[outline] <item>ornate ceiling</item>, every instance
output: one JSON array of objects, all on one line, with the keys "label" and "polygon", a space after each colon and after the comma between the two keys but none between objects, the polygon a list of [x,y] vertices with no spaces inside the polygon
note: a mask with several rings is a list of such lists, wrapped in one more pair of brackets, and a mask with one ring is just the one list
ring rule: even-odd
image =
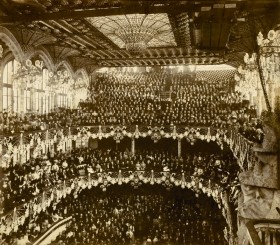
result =
[{"label": "ornate ceiling", "polygon": [[92,17],[85,19],[112,41],[120,48],[125,48],[125,44],[124,40],[127,36],[130,37],[130,27],[135,27],[135,29],[141,27],[145,27],[141,36],[143,39],[148,38],[148,47],[160,47],[177,46],[175,41],[174,36],[167,14],[161,13],[163,14],[137,14],[121,15],[101,17]]},{"label": "ornate ceiling", "polygon": [[[224,63],[237,66],[242,62],[244,53],[253,51],[256,47],[255,37],[259,31],[266,33],[269,29],[274,28],[279,22],[280,4],[278,0],[228,0],[222,1],[204,0],[84,0],[0,0],[0,25],[9,29],[25,50],[33,48],[42,48],[48,51],[54,61],[58,61],[64,59],[68,60],[74,69],[85,68],[89,73],[98,66],[142,66],[188,64],[220,64]],[[151,36],[148,41],[148,48],[139,53],[133,53],[126,50],[124,41],[127,22],[133,22],[134,16],[140,16],[150,30],[147,35]]]}]

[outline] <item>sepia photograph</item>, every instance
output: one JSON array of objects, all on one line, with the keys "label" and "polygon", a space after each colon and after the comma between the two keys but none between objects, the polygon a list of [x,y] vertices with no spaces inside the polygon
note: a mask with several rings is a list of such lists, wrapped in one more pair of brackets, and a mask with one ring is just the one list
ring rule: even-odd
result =
[{"label": "sepia photograph", "polygon": [[280,245],[280,0],[0,0],[0,245]]}]

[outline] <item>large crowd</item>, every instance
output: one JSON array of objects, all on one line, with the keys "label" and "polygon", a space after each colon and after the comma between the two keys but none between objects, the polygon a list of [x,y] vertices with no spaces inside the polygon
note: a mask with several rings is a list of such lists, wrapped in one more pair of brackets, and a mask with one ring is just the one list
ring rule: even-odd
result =
[{"label": "large crowd", "polygon": [[79,103],[79,108],[74,110],[61,108],[56,108],[47,114],[41,115],[33,113],[29,113],[23,116],[16,113],[6,111],[0,112],[0,130],[5,134],[10,134],[22,132],[74,126],[89,125],[146,125],[151,126],[174,125],[215,127],[220,128],[237,127],[241,133],[251,140],[260,141],[262,134],[262,123],[257,119],[255,107],[249,105],[249,102],[234,90],[234,83],[230,80],[211,82],[200,81],[189,75],[185,74],[176,74],[172,75],[164,73],[107,73],[97,75],[95,81],[93,81],[88,89],[88,98]]},{"label": "large crowd", "polygon": [[[88,89],[88,98],[80,102],[78,109],[56,108],[44,116],[34,113],[23,115],[6,111],[0,112],[0,131],[6,135],[41,130],[93,125],[135,125],[158,126],[173,125],[182,126],[213,127],[223,129],[234,128],[251,141],[261,142],[263,137],[262,122],[257,118],[255,109],[234,90],[234,85],[230,80],[205,83],[185,74],[147,73],[136,74],[118,73],[99,74]],[[35,217],[29,218],[19,229],[4,237],[6,244],[24,244],[28,241],[33,241],[53,224],[63,217],[73,216],[69,228],[56,239],[55,244],[172,244],[226,244],[223,235],[224,222],[217,207],[203,194],[195,194],[188,190],[180,190],[173,187],[171,192],[163,191],[159,185],[149,189],[144,183],[138,190],[131,191],[131,184],[120,187],[110,185],[104,193],[101,188],[85,190],[77,196],[68,196]],[[190,151],[183,151],[180,157],[170,151],[162,151],[152,147],[137,148],[134,156],[126,150],[107,149],[75,148],[68,152],[58,151],[54,156],[49,153],[32,158],[23,164],[14,163],[12,158],[8,165],[2,163],[0,170],[2,174],[0,182],[0,215],[6,214],[15,207],[25,203],[45,191],[67,180],[81,176],[100,175],[105,172],[151,171],[160,172],[185,173],[186,181],[190,182],[194,178],[207,181],[228,190],[236,183],[239,170],[236,160],[230,152],[224,149],[214,153],[205,149]]]},{"label": "large crowd", "polygon": [[[46,232],[47,232],[50,227],[65,217],[65,214],[60,210],[56,209],[54,203],[53,204],[54,206],[47,207],[46,209],[42,210],[34,216],[30,215],[26,218],[23,224],[18,224],[16,229],[14,229],[8,234],[1,231],[0,236],[0,241],[1,245],[28,245],[32,244]],[[63,204],[68,205],[64,201]]]},{"label": "large crowd", "polygon": [[176,125],[205,126],[211,126],[219,117],[225,124],[234,112],[240,116],[242,115],[239,111],[243,105],[239,94],[233,92],[233,88],[229,81],[207,83],[195,80],[191,77],[187,75],[169,75],[164,73],[138,74],[117,74],[101,74],[92,85],[89,89],[90,93],[91,104],[86,104],[88,108],[92,111],[94,117],[90,117],[93,123],[102,124],[119,124],[124,125],[128,124],[151,125],[168,125],[172,124]]},{"label": "large crowd", "polygon": [[222,152],[214,154],[206,152],[201,152],[185,153],[180,157],[168,152],[150,150],[143,150],[136,152],[134,156],[129,152],[125,151],[107,150],[84,148],[80,148],[71,151],[67,153],[57,152],[53,158],[48,155],[43,155],[31,159],[24,164],[13,164],[13,161],[7,166],[2,166],[1,170],[3,177],[0,181],[1,185],[0,194],[0,198],[2,206],[0,210],[2,214],[16,206],[26,202],[49,188],[63,182],[65,180],[74,178],[80,175],[81,173],[86,175],[90,174],[106,172],[131,171],[147,171],[164,172],[168,171],[178,173],[184,172],[189,179],[192,176],[207,180],[211,180],[213,183],[217,183],[224,188],[228,188],[237,176],[239,169],[235,159],[232,154]]},{"label": "large crowd", "polygon": [[188,190],[184,190],[177,188],[167,191],[161,186],[150,187],[145,185],[135,190],[128,185],[120,187],[118,186],[112,186],[105,192],[98,188],[88,189],[81,190],[78,196],[71,194],[61,199],[61,201],[49,207],[35,218],[28,218],[23,225],[19,225],[18,229],[10,235],[3,235],[4,244],[13,244],[33,242],[42,234],[55,223],[63,218],[72,217],[66,228],[51,244],[65,245],[70,244],[104,244],[108,245],[115,244],[133,244],[137,245],[158,244],[194,244],[192,245],[204,244],[223,245],[227,243],[224,237],[225,220],[222,216],[221,212],[218,208],[216,203],[204,194],[195,194]]},{"label": "large crowd", "polygon": [[223,234],[223,230],[225,226],[225,222],[216,205],[206,197],[202,195],[197,197],[189,191],[184,191],[177,189],[167,192],[159,187],[151,190],[147,185],[137,190],[131,189],[128,187],[113,187],[108,190],[106,194],[90,190],[86,190],[68,206],[68,211],[73,217],[71,224],[68,227],[61,235],[57,237],[53,244],[162,244],[212,244],[219,245],[226,244]]}]

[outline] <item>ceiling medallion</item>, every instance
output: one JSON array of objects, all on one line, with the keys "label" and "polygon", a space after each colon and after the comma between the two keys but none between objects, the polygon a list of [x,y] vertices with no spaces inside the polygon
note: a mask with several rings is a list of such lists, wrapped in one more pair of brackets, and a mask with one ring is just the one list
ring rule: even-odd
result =
[{"label": "ceiling medallion", "polygon": [[121,15],[101,17],[95,17],[87,18],[88,21],[118,46],[121,48],[124,48],[131,53],[135,54],[139,54],[143,51],[150,47],[161,47],[176,46],[175,40],[167,14],[131,14],[127,15]]},{"label": "ceiling medallion", "polygon": [[127,51],[134,54],[138,54],[147,49],[148,45],[148,44],[153,38],[155,36],[158,34],[157,30],[152,27],[152,23],[149,21],[145,20],[147,16],[148,15],[135,15],[129,19],[125,25],[123,25],[115,31],[115,34],[125,43],[125,47]]}]

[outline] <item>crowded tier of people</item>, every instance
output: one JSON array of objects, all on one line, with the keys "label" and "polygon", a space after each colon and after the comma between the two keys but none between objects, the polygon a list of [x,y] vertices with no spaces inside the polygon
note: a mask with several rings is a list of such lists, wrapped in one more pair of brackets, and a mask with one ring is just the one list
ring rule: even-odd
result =
[{"label": "crowded tier of people", "polygon": [[[118,73],[114,74],[100,74],[90,88],[90,94],[92,103],[88,108],[93,112],[92,122],[99,124],[112,124],[167,125],[173,124],[178,125],[205,126],[209,126],[220,116],[224,116],[229,117],[232,111],[241,109],[242,103],[240,95],[233,93],[230,83],[226,81],[214,83],[206,83],[201,81],[197,81],[188,75],[169,75],[164,73],[138,74],[125,74]],[[225,120],[220,119],[227,122],[228,118]]]},{"label": "crowded tier of people", "polygon": [[200,126],[222,128],[237,127],[242,134],[252,141],[261,141],[263,132],[261,122],[257,118],[254,106],[250,106],[248,101],[242,97],[240,93],[234,91],[234,83],[230,80],[211,82],[200,81],[189,75],[185,74],[149,73],[118,73],[112,73],[98,74],[88,89],[88,98],[80,102],[78,109],[74,109],[57,108],[48,114],[41,115],[34,113],[29,113],[24,116],[16,113],[6,111],[0,112],[0,130],[5,134],[12,134],[21,132],[50,129],[51,128],[72,127],[84,125],[141,125],[156,126],[169,125]]},{"label": "crowded tier of people", "polygon": [[[55,208],[55,203],[54,206],[49,207],[44,210],[42,210],[34,216],[31,215],[26,218],[23,224],[17,225],[17,228],[12,230],[9,234],[1,231],[0,236],[1,245],[29,245],[34,243],[41,236],[53,225],[58,222],[65,217],[65,214]],[[64,201],[63,204],[68,205]]]},{"label": "crowded tier of people", "polygon": [[41,155],[28,161],[24,164],[14,164],[11,160],[10,165],[0,167],[3,174],[1,181],[0,197],[2,206],[1,213],[4,213],[16,206],[26,202],[33,197],[41,193],[45,190],[62,182],[65,180],[74,178],[82,174],[85,175],[105,172],[132,171],[140,171],[171,172],[180,173],[184,172],[189,182],[191,176],[211,181],[225,188],[229,188],[231,184],[235,179],[239,170],[237,163],[232,154],[226,152],[222,152],[214,154],[207,152],[185,152],[179,157],[169,152],[153,150],[138,150],[133,156],[130,152],[124,151],[118,151],[111,149],[101,149],[79,148],[66,153],[58,152],[52,157],[49,155]]},{"label": "crowded tier of people", "polygon": [[136,190],[128,186],[120,188],[114,185],[105,194],[95,190],[93,191],[84,190],[67,208],[67,213],[72,215],[72,221],[65,231],[57,237],[53,244],[132,244],[212,244],[219,245],[226,244],[223,234],[223,230],[226,224],[216,204],[210,199],[203,195],[196,196],[190,191],[173,188],[169,193],[161,187],[156,187],[152,189],[148,186],[144,186]]},{"label": "crowded tier of people", "polygon": [[29,242],[33,242],[49,228],[54,224],[63,218],[72,217],[71,221],[67,225],[66,230],[62,231],[51,244],[67,245],[68,244],[139,244],[171,244],[191,244],[195,245],[202,244],[209,244],[222,245],[227,243],[224,237],[224,230],[226,226],[225,220],[222,215],[215,202],[210,198],[203,194],[194,194],[192,191],[175,188],[169,191],[160,186],[156,186],[153,188],[144,185],[137,189],[133,189],[130,185],[120,187],[118,186],[112,186],[105,192],[98,188],[88,189],[81,190],[78,196],[72,194],[61,199],[61,201],[49,207],[35,218],[28,218],[23,225],[19,225],[18,229],[9,235],[3,235],[4,244],[13,244],[20,241],[23,245]]},{"label": "crowded tier of people", "polygon": [[[88,89],[88,98],[80,102],[77,109],[56,108],[48,114],[29,113],[22,115],[5,110],[0,113],[0,131],[6,135],[13,135],[23,132],[43,131],[49,129],[60,129],[66,127],[118,125],[175,126],[212,127],[222,129],[236,129],[250,141],[262,142],[263,134],[261,121],[257,118],[255,108],[234,89],[234,84],[230,80],[211,82],[201,81],[187,74],[148,73],[116,73],[98,74]],[[190,190],[184,190],[171,186],[172,191],[166,190],[164,186],[154,185],[152,189],[143,182],[138,186],[128,184],[121,187],[109,185],[105,188],[92,188],[95,190],[84,190],[78,195],[62,197],[61,202],[51,205],[37,216],[27,218],[24,224],[3,237],[6,244],[24,244],[34,241],[52,225],[60,219],[72,216],[72,220],[68,228],[52,243],[57,244],[171,244],[226,244],[223,234],[225,223],[214,201],[204,195],[202,190],[195,194]],[[27,202],[47,190],[68,180],[83,176],[100,176],[104,173],[113,173],[143,171],[157,173],[171,172],[184,177],[189,184],[196,179],[208,183],[207,187],[212,188],[216,183],[224,190],[231,190],[232,186],[238,186],[237,178],[239,171],[239,167],[232,153],[227,149],[212,151],[205,146],[195,150],[189,144],[178,158],[177,149],[170,144],[168,149],[160,149],[147,139],[142,139],[144,147],[137,146],[134,155],[126,149],[119,149],[108,145],[111,138],[98,140],[97,147],[77,148],[72,144],[73,149],[68,152],[57,151],[54,155],[49,152],[31,159],[21,164],[15,163],[12,158],[8,165],[0,165],[3,176],[0,181],[0,214],[6,214],[16,207]],[[237,192],[228,197],[231,204],[235,203],[239,187]],[[108,147],[101,147],[103,143]]]}]

